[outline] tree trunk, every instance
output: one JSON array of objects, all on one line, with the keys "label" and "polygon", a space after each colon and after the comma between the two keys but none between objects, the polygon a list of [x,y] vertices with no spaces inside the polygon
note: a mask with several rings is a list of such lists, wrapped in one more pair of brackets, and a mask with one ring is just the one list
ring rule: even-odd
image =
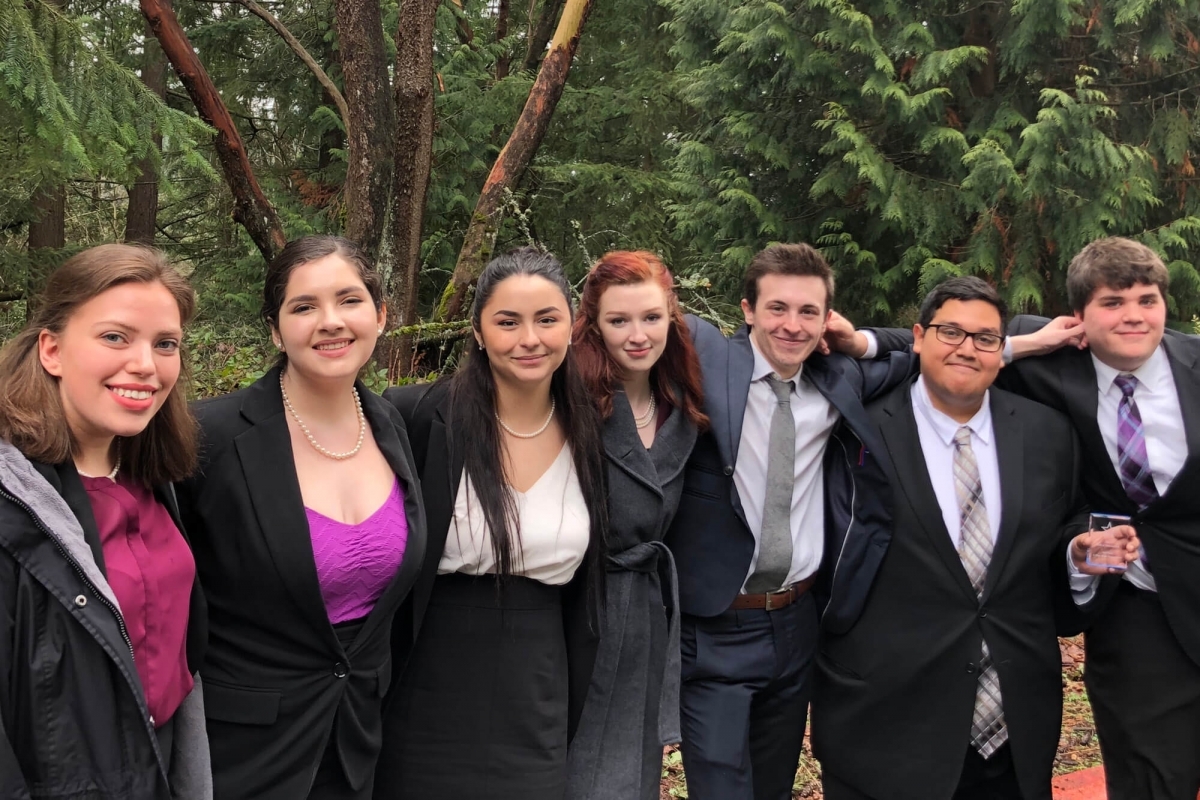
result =
[{"label": "tree trunk", "polygon": [[28,248],[29,266],[27,271],[25,293],[26,301],[26,320],[31,319],[36,311],[39,298],[47,277],[55,268],[66,242],[65,233],[66,186],[61,184],[39,187],[32,196],[33,216],[28,228]]},{"label": "tree trunk", "polygon": [[[433,68],[433,39],[439,0],[404,0],[400,10],[395,71],[395,104],[397,121],[392,221],[394,268],[388,294],[389,328],[402,327],[417,323],[421,236],[431,169],[434,121]],[[390,337],[386,352],[389,375],[409,374],[412,364],[413,344],[411,336]]]},{"label": "tree trunk", "polygon": [[[499,0],[495,36],[496,43],[502,43],[507,36],[510,11],[510,0]],[[497,81],[504,79],[510,73],[511,55],[506,48],[498,59],[495,73]]]},{"label": "tree trunk", "polygon": [[555,29],[554,25],[565,0],[543,0],[543,4],[539,15],[534,24],[532,14],[530,14],[531,24],[526,52],[522,65],[522,71],[532,71],[536,70]]},{"label": "tree trunk", "polygon": [[543,140],[553,113],[562,94],[582,30],[592,6],[592,0],[567,0],[558,27],[523,110],[505,146],[500,153],[487,179],[465,235],[451,283],[444,293],[439,308],[438,320],[458,319],[467,289],[475,281],[491,254],[500,215],[501,201],[505,191],[516,187]]},{"label": "tree trunk", "polygon": [[384,36],[379,1],[372,0],[335,0],[335,20],[346,101],[349,109],[348,130],[348,160],[344,191],[346,214],[345,235],[358,243],[373,260],[378,254],[388,211],[395,152],[394,130],[395,122],[385,52]]},{"label": "tree trunk", "polygon": [[[138,165],[139,175],[128,191],[128,203],[124,238],[126,242],[152,245],[155,239],[158,204],[158,178],[155,162],[151,155],[147,155]],[[161,99],[166,98],[167,60],[157,40],[149,32],[145,40],[142,73],[143,83]],[[162,143],[161,132],[155,130],[152,137],[154,151],[161,151]]]},{"label": "tree trunk", "polygon": [[139,0],[140,8],[150,27],[203,120],[217,130],[214,143],[223,174],[235,201],[234,219],[244,227],[263,256],[269,261],[286,245],[286,239],[276,212],[267,200],[254,174],[243,142],[231,115],[178,20],[168,0]]}]

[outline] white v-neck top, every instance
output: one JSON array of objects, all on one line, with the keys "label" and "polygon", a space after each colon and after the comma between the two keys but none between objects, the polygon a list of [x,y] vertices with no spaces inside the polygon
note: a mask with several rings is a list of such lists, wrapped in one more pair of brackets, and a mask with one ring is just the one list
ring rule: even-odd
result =
[{"label": "white v-neck top", "polygon": [[[564,444],[557,457],[543,474],[525,493],[506,487],[514,495],[519,525],[520,552],[514,558],[514,574],[552,585],[562,585],[568,583],[584,559],[589,540],[590,523],[587,509],[568,445]],[[438,570],[439,575],[458,572],[473,575],[496,573],[496,564],[489,529],[468,475],[464,469],[456,496],[454,513]]]}]

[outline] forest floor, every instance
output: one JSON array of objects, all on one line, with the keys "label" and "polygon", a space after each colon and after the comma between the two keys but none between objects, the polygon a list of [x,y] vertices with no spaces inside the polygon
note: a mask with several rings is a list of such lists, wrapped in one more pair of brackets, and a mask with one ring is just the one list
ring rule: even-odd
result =
[{"label": "forest floor", "polygon": [[[1084,654],[1082,637],[1059,640],[1062,659],[1064,700],[1062,729],[1055,766],[1055,776],[1095,766],[1100,763],[1100,755],[1090,708],[1083,685],[1083,666]],[[820,766],[812,757],[806,736],[805,748],[793,787],[792,800],[821,800]],[[664,755],[664,765],[660,800],[674,800],[688,797],[681,758],[677,747],[669,747]]]}]

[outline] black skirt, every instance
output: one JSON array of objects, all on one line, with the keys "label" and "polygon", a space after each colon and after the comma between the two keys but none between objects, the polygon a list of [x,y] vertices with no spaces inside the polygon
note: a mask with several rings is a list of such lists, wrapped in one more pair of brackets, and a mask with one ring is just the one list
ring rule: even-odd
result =
[{"label": "black skirt", "polygon": [[391,800],[561,800],[565,791],[568,713],[568,671],[560,588],[524,578],[511,578],[498,585],[495,576],[439,575],[412,655],[385,712],[383,746],[376,777],[375,798]]}]

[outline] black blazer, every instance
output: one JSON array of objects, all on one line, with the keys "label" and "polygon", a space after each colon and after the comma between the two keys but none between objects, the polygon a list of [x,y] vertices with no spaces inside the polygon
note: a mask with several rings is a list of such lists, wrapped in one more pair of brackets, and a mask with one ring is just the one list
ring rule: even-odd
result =
[{"label": "black blazer", "polygon": [[400,567],[349,649],[343,648],[327,616],[318,581],[309,530],[295,468],[276,367],[245,390],[194,405],[203,432],[199,473],[180,486],[180,500],[209,605],[210,639],[202,673],[216,797],[291,800],[305,797],[330,736],[335,737],[341,762],[354,789],[362,787],[373,773],[381,741],[381,703],[392,676],[391,645],[392,616],[413,587],[425,555],[425,518],[403,421],[394,409],[360,383],[357,390],[377,444],[403,485],[408,531],[406,550]]},{"label": "black blazer", "polygon": [[[1086,496],[1094,511],[1130,515],[1144,547],[1170,628],[1190,659],[1200,666],[1200,579],[1200,491],[1200,362],[1200,338],[1168,330],[1163,340],[1182,411],[1184,430],[1180,434],[1188,450],[1187,460],[1165,493],[1141,512],[1127,496],[1106,449],[1096,419],[1098,400],[1095,366],[1089,352],[1068,347],[1041,358],[1022,359],[1003,369],[1001,376],[1012,390],[1064,412],[1071,420],[1080,439],[1083,455],[1082,484]],[[1009,335],[1030,333],[1043,327],[1047,319],[1020,315],[1009,324]],[[1120,579],[1102,580],[1102,597],[1111,596]]]},{"label": "black blazer", "polygon": [[[675,557],[679,575],[681,609],[688,614],[709,617],[725,612],[746,580],[755,545],[733,478],[744,415],[755,359],[745,325],[729,340],[715,327],[689,314],[688,319],[703,372],[705,408],[711,423],[710,430],[700,435],[686,467],[682,502],[665,540]],[[840,355],[813,355],[805,362],[803,373],[842,416],[847,425],[865,439],[873,438],[861,403],[895,385],[910,375],[916,360],[907,353],[897,352],[887,359],[859,361]]]},{"label": "black blazer", "polygon": [[[431,384],[414,384],[386,389],[383,397],[402,413],[410,432],[416,466],[420,475],[429,533],[426,561],[416,585],[411,606],[397,616],[394,638],[398,641],[415,639],[431,595],[454,511],[455,500],[464,469],[463,453],[468,444],[454,433],[448,378]],[[588,599],[589,559],[585,561],[563,590],[563,612],[569,676],[568,739],[574,736],[591,679],[599,638],[596,621],[600,615],[599,609],[591,608]]]},{"label": "black blazer", "polygon": [[[900,800],[948,798],[953,794],[969,742],[982,642],[985,636],[1000,679],[1014,765],[1023,796],[1029,800],[1051,800],[1050,776],[1061,724],[1061,666],[1056,634],[1073,632],[1080,622],[1069,591],[1066,551],[1070,538],[1086,528],[1087,517],[1078,488],[1079,451],[1072,431],[1064,416],[1023,398],[993,388],[990,399],[1001,484],[1001,521],[982,599],[978,598],[949,536],[923,457],[908,381],[866,409],[883,442],[883,450],[867,453],[854,473],[857,494],[864,498],[887,497],[878,512],[860,519],[849,535],[886,540],[886,553],[875,571],[862,569],[852,579],[870,584],[865,604],[849,630],[834,632],[823,626],[812,712],[814,751],[826,770],[871,796]],[[886,536],[880,537],[865,528],[886,528]]]}]

